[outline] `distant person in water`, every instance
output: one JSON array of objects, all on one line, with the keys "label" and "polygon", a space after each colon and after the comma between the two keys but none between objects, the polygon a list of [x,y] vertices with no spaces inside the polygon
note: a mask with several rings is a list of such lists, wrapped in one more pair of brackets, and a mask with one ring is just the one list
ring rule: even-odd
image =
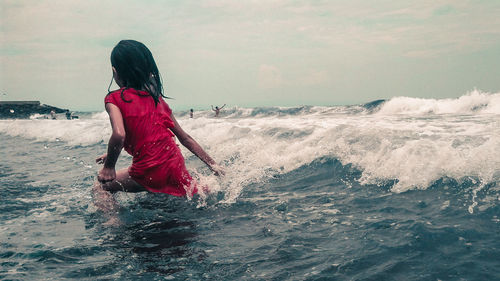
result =
[{"label": "distant person in water", "polygon": [[193,118],[194,114],[194,113],[193,109],[190,109],[190,118]]},{"label": "distant person in water", "polygon": [[[187,170],[180,148],[176,145],[175,136],[179,139],[180,143],[188,149],[199,158],[217,175],[221,175],[223,171],[195,140],[184,131],[176,120],[169,106],[164,100],[162,81],[154,59],[149,49],[142,43],[132,40],[122,40],[113,49],[111,55],[111,63],[114,80],[120,89],[113,91],[109,91],[104,100],[106,110],[109,115],[112,129],[112,133],[108,144],[107,153],[97,158],[96,162],[105,165],[98,173],[98,182],[94,187],[94,195],[97,195],[96,205],[102,209],[110,208],[111,194],[118,191],[133,192],[148,191],[152,192],[165,193],[176,196],[191,196],[197,192],[197,186]],[[123,147],[133,157],[131,167],[115,171],[115,165]]]},{"label": "distant person in water", "polygon": [[218,117],[221,109],[225,107],[224,106],[227,104],[225,104],[221,107],[220,108],[217,106],[216,105],[214,109],[213,105],[211,105],[212,109],[215,113],[215,117]]},{"label": "distant person in water", "polygon": [[51,110],[50,113],[51,119],[55,120],[56,118],[56,114],[54,110]]},{"label": "distant person in water", "polygon": [[72,119],[72,113],[68,110],[66,110],[65,114],[67,119],[70,120]]}]

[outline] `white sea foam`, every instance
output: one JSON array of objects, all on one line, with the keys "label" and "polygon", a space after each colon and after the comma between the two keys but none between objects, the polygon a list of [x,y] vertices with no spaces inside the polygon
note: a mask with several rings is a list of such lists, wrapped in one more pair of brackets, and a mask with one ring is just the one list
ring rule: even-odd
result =
[{"label": "white sea foam", "polygon": [[[361,112],[359,107],[318,107],[257,109],[228,109],[221,118],[213,118],[211,111],[195,112],[195,118],[191,119],[185,114],[180,114],[178,119],[184,130],[194,137],[216,160],[225,163],[227,176],[220,186],[214,178],[201,176],[203,181],[226,192],[227,200],[235,200],[244,186],[278,174],[290,172],[319,158],[328,157],[339,159],[343,164],[351,164],[363,173],[359,181],[363,184],[377,184],[393,180],[398,182],[393,188],[393,192],[402,192],[412,188],[424,189],[440,178],[447,177],[459,180],[465,177],[473,177],[484,183],[499,181],[500,160],[500,125],[499,121],[500,107],[500,94],[491,94],[475,91],[456,99],[436,100],[432,99],[396,98],[384,102],[376,113]],[[28,120],[0,121],[0,133],[45,141],[62,141],[70,145],[90,145],[108,141],[110,130],[108,115],[104,112],[76,120]],[[200,161],[192,160],[190,152],[182,148],[190,170],[196,170],[202,166]]]},{"label": "white sea foam", "polygon": [[106,112],[94,114],[89,118],[75,119],[72,120],[62,119],[53,120],[49,119],[35,119],[25,120],[21,119],[11,120],[0,120],[0,132],[13,136],[17,136],[40,141],[62,141],[72,145],[89,145],[101,142],[107,140],[111,131],[108,118]]},{"label": "white sea foam", "polygon": [[395,97],[383,104],[380,110],[377,114],[385,115],[402,114],[410,114],[414,115],[419,114],[468,114],[487,113],[500,114],[500,93],[492,94],[482,92],[478,90],[474,90],[469,93],[456,99],[428,99],[405,97]]}]

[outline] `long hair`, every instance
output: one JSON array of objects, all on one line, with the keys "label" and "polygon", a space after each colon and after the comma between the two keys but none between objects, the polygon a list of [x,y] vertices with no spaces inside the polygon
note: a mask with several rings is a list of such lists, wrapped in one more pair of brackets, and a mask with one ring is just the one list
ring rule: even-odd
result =
[{"label": "long hair", "polygon": [[143,90],[149,93],[153,97],[156,106],[158,104],[160,97],[166,97],[163,93],[162,80],[156,64],[151,52],[143,43],[133,40],[121,40],[113,49],[111,53],[111,64],[116,70],[121,81],[123,81],[125,87],[122,91],[121,96],[124,101],[129,102],[123,98],[123,91],[128,88],[133,88],[139,90]]}]

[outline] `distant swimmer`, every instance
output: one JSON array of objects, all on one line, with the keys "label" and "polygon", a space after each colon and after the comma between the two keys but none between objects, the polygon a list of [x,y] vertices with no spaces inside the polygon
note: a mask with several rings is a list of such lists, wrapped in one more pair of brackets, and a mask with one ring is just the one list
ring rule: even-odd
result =
[{"label": "distant swimmer", "polygon": [[50,113],[51,119],[55,120],[56,118],[56,114],[54,110],[51,110]]},{"label": "distant swimmer", "polygon": [[227,104],[225,104],[221,107],[220,108],[217,106],[215,106],[215,110],[212,104],[212,107],[211,105],[213,111],[215,112],[215,117],[218,117],[221,109],[225,107],[224,106]]},{"label": "distant swimmer", "polygon": [[194,114],[194,113],[193,109],[190,109],[190,118],[193,118]]},{"label": "distant swimmer", "polygon": [[65,114],[67,119],[70,120],[72,119],[72,113],[68,110],[66,110]]}]

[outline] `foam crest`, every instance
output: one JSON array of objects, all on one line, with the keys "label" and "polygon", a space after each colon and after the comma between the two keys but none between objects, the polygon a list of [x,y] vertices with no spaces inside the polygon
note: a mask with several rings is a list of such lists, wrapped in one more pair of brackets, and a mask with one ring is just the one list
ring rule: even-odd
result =
[{"label": "foam crest", "polygon": [[66,119],[55,120],[45,119],[38,119],[24,120],[20,119],[14,120],[0,120],[0,132],[12,136],[16,136],[39,141],[45,141],[49,142],[60,141],[73,145],[90,145],[106,141],[109,137],[111,131],[107,114],[104,112],[81,117],[81,119],[66,120]]},{"label": "foam crest", "polygon": [[[499,121],[500,94],[488,94],[475,91],[457,99],[431,100],[408,98],[397,98],[374,105],[381,108],[378,113],[370,114],[357,108],[341,107],[337,108],[319,107],[292,108],[287,115],[283,107],[278,115],[267,110],[260,114],[261,109],[237,109],[232,117],[213,118],[211,111],[195,112],[195,119],[185,115],[177,115],[180,125],[203,146],[211,156],[225,166],[226,176],[221,182],[206,174],[203,164],[181,145],[190,170],[199,175],[203,182],[224,192],[228,201],[236,199],[244,187],[249,184],[262,181],[279,174],[285,174],[324,157],[336,158],[345,165],[350,164],[359,169],[362,174],[359,180],[362,184],[381,184],[394,181],[393,191],[400,192],[415,188],[424,189],[440,178],[447,177],[459,180],[465,177],[473,177],[484,183],[499,181],[500,153],[500,125]],[[90,145],[107,141],[111,131],[107,114],[102,112],[87,115],[77,120],[0,120],[0,133],[45,141],[62,141],[72,145]]]},{"label": "foam crest", "polygon": [[273,175],[287,173],[322,157],[338,158],[344,164],[351,164],[362,171],[361,184],[384,184],[389,181],[396,181],[392,191],[401,192],[415,188],[424,189],[443,176],[460,180],[464,177],[474,177],[485,183],[499,180],[497,168],[500,164],[500,153],[497,148],[500,143],[500,127],[497,119],[490,116],[447,116],[421,117],[365,115],[356,116],[340,114],[324,118],[320,116],[305,118],[294,117],[282,118],[224,119],[187,119],[181,120],[183,127],[201,143],[206,145],[214,158],[226,161],[229,181],[225,182],[234,199],[245,185],[263,180]]},{"label": "foam crest", "polygon": [[478,90],[475,90],[465,95],[455,99],[429,99],[405,97],[396,97],[385,102],[377,113],[382,115],[403,114],[418,115],[427,114],[468,114],[487,113],[500,114],[500,93],[496,93],[494,94],[482,92]]},{"label": "foam crest", "polygon": [[[258,118],[275,117],[306,116],[324,115],[341,113],[350,114],[355,114],[363,112],[370,112],[372,108],[366,108],[361,105],[355,105],[353,106],[311,106],[281,107],[276,106],[268,107],[245,108],[236,106],[225,108],[220,112],[220,118]],[[211,110],[207,110],[203,111],[194,111],[195,118],[213,118],[215,113]],[[176,116],[180,118],[189,118],[189,111],[182,111],[180,112],[176,112]]]}]

